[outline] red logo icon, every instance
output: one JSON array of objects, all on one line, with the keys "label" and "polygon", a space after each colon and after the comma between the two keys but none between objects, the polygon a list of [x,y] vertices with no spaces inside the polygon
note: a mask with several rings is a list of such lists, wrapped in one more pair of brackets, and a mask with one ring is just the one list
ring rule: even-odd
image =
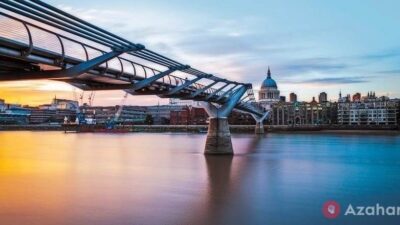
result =
[{"label": "red logo icon", "polygon": [[324,203],[322,210],[324,216],[329,219],[333,219],[338,217],[340,213],[340,205],[335,201],[328,201]]}]

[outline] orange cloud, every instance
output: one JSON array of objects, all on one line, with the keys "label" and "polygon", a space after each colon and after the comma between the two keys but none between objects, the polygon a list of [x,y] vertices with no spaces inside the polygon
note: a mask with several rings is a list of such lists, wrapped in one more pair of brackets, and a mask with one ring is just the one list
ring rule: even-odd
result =
[{"label": "orange cloud", "polygon": [[[36,80],[34,81],[0,82],[0,98],[5,99],[7,103],[16,103],[24,105],[36,106],[42,104],[49,104],[55,95],[57,98],[74,99],[74,90],[77,97],[83,92],[66,83],[47,80]],[[115,105],[120,104],[124,94],[122,90],[118,91],[100,91],[96,92],[96,96],[94,101],[94,105]],[[155,105],[159,102],[161,104],[167,104],[169,99],[162,99],[155,96],[129,96],[126,103],[130,105]],[[86,102],[90,92],[84,92],[84,102]]]},{"label": "orange cloud", "polygon": [[56,94],[60,98],[66,98],[70,99],[73,98],[73,87],[67,84],[59,82],[51,81],[30,81],[8,82],[0,82],[0,98],[5,99],[9,103],[14,103],[34,105],[38,105],[42,104],[49,103]]}]

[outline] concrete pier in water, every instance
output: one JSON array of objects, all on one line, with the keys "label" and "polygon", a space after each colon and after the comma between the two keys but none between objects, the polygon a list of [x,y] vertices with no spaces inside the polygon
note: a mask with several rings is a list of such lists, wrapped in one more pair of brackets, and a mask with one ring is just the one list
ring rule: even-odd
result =
[{"label": "concrete pier in water", "polygon": [[233,154],[233,150],[230,131],[229,128],[228,119],[226,118],[210,118],[210,119],[207,136],[205,147],[205,154],[231,155]]}]

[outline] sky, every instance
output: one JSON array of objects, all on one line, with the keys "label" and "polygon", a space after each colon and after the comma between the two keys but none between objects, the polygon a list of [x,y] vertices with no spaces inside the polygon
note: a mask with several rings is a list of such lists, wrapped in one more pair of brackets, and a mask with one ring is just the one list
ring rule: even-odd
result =
[{"label": "sky", "polygon": [[[400,15],[400,1],[373,1],[363,0],[311,1],[293,0],[279,1],[257,0],[253,1],[237,0],[204,0],[200,1],[158,0],[135,1],[121,0],[106,1],[58,0],[45,1],[134,42],[143,44],[148,48],[207,72],[234,80],[253,83],[254,90],[258,91],[262,82],[266,76],[267,66],[271,67],[272,76],[276,81],[281,94],[288,97],[290,92],[295,92],[300,100],[309,101],[323,91],[328,92],[328,99],[336,100],[340,89],[344,95],[360,92],[364,95],[369,91],[375,91],[377,95],[387,95],[391,97],[400,97],[400,31],[399,27]],[[21,82],[0,82],[0,98],[4,98],[9,102],[36,104],[47,103],[54,97],[72,98],[74,88],[64,83],[45,81],[25,81]],[[123,95],[122,91],[97,92],[94,105],[111,105],[120,103]],[[132,96],[127,99],[128,104],[148,105],[167,102],[154,96]]]}]

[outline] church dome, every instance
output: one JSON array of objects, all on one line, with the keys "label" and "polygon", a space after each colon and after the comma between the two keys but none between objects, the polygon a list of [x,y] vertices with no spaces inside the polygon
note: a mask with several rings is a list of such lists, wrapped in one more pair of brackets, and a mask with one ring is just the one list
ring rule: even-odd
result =
[{"label": "church dome", "polygon": [[273,88],[277,89],[277,85],[274,79],[271,78],[271,73],[269,68],[268,67],[267,77],[263,82],[261,86],[261,89],[269,88]]}]

